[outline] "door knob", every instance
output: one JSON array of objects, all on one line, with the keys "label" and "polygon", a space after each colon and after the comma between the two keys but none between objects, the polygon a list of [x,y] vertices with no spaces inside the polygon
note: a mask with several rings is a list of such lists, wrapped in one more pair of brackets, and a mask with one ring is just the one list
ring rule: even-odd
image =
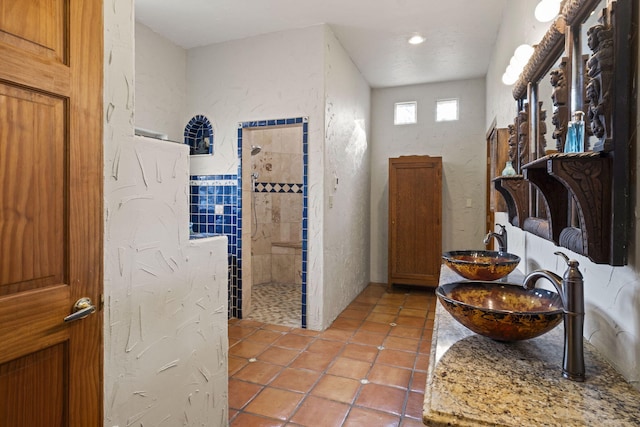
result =
[{"label": "door knob", "polygon": [[83,297],[76,301],[74,305],[74,312],[64,318],[64,322],[70,322],[82,319],[88,316],[96,311],[96,307],[92,303],[91,299],[87,297]]}]

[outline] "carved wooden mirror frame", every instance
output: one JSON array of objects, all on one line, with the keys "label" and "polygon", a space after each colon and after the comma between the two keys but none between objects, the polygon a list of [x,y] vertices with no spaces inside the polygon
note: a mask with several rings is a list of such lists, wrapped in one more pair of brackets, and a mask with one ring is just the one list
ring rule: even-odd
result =
[{"label": "carved wooden mirror frame", "polygon": [[[630,224],[630,148],[635,145],[635,118],[633,114],[636,100],[633,91],[637,39],[632,0],[607,0],[604,10],[594,10],[603,0],[565,0],[562,4],[562,12],[543,37],[514,87],[513,94],[518,103],[518,115],[510,127],[510,157],[519,175],[494,179],[495,188],[506,198],[510,223],[590,258],[594,262],[615,265],[626,265]],[[567,124],[572,112],[585,111],[585,125],[594,136],[593,146],[583,153],[562,153]],[[547,154],[541,144],[545,136],[546,126],[541,118],[545,113],[543,104],[553,105],[553,131],[551,135],[556,141],[556,153]],[[553,90],[551,99],[539,101],[537,88],[540,81],[548,76],[552,81]],[[601,15],[599,23],[588,28],[584,24],[593,11]],[[581,52],[582,39],[588,37],[590,52]]]}]

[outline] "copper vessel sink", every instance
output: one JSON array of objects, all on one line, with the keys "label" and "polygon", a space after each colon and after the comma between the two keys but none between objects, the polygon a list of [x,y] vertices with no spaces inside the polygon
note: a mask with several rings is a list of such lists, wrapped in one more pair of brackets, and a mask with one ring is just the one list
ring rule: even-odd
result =
[{"label": "copper vessel sink", "polygon": [[446,310],[460,323],[474,332],[499,341],[514,341],[534,338],[551,330],[563,320],[563,311],[561,298],[557,293],[544,289],[525,289],[520,285],[510,283],[481,281],[460,281],[438,286],[435,292],[438,298]]},{"label": "copper vessel sink", "polygon": [[446,265],[460,275],[467,279],[474,280],[496,280],[506,276],[516,268],[521,259],[517,255],[505,252],[476,250],[457,250],[443,253],[442,257]]}]

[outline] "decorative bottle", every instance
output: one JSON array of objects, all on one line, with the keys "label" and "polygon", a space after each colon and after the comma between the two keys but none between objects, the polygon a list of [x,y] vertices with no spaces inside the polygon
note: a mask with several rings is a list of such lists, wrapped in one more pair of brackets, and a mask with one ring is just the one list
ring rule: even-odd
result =
[{"label": "decorative bottle", "polygon": [[516,175],[516,172],[512,165],[512,161],[508,160],[506,163],[505,167],[502,172],[502,176],[512,176]]},{"label": "decorative bottle", "polygon": [[585,152],[585,143],[584,138],[585,128],[584,119],[583,121],[584,113],[581,111],[576,111],[574,115],[575,136],[576,140],[575,146],[576,148],[576,152]]},{"label": "decorative bottle", "polygon": [[564,152],[567,153],[584,152],[584,123],[583,119],[584,113],[581,111],[576,111],[573,116],[574,120],[568,122],[566,139],[564,148]]}]

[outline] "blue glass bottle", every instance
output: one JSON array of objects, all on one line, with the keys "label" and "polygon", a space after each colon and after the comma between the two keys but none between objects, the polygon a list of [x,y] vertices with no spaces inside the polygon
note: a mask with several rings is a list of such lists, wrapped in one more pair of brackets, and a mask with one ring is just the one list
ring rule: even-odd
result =
[{"label": "blue glass bottle", "polygon": [[583,118],[584,114],[582,111],[576,111],[574,115],[575,139],[575,152],[585,152],[584,141],[585,126]]},{"label": "blue glass bottle", "polygon": [[574,120],[568,122],[566,139],[564,149],[564,153],[569,153],[584,152],[584,123],[583,118],[584,114],[581,110],[574,113]]}]

